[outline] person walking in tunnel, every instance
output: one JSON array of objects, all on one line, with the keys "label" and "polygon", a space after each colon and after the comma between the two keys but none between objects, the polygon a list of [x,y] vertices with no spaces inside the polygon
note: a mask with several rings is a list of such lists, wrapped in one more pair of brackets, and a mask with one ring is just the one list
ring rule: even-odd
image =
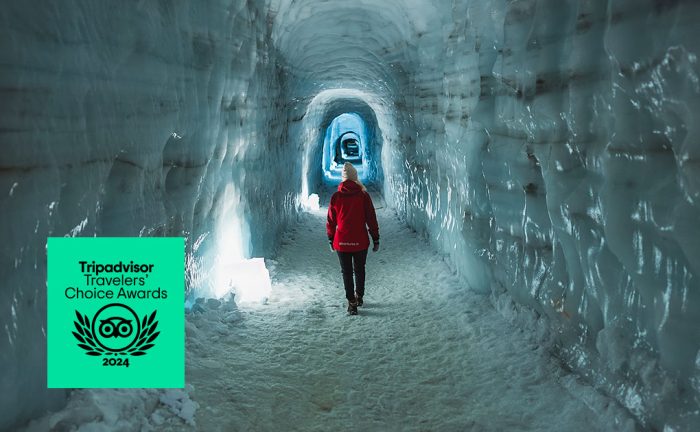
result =
[{"label": "person walking in tunnel", "polygon": [[379,229],[375,211],[371,198],[363,184],[359,181],[357,171],[351,163],[347,162],[343,165],[342,176],[342,181],[338,187],[338,191],[332,195],[328,209],[327,222],[327,233],[331,250],[336,251],[339,258],[345,291],[348,302],[348,312],[352,315],[357,315],[357,306],[362,306],[365,289],[365,266],[369,245],[368,231],[373,241],[373,251],[377,252],[379,248]]}]

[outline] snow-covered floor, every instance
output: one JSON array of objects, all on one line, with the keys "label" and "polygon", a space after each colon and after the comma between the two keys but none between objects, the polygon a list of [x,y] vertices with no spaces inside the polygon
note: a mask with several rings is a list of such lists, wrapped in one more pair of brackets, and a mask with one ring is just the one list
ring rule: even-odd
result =
[{"label": "snow-covered floor", "polygon": [[84,430],[322,431],[548,431],[635,430],[634,422],[612,401],[563,372],[529,332],[520,330],[493,307],[490,299],[467,291],[438,254],[399,221],[390,209],[378,209],[382,250],[368,255],[366,300],[358,316],[347,316],[338,259],[327,247],[324,210],[303,215],[298,225],[287,234],[273,268],[273,291],[267,305],[237,306],[231,302],[208,301],[187,316],[187,391],[107,390],[75,391],[67,409],[34,422],[28,430],[44,430],[58,423],[63,431],[82,424]]}]

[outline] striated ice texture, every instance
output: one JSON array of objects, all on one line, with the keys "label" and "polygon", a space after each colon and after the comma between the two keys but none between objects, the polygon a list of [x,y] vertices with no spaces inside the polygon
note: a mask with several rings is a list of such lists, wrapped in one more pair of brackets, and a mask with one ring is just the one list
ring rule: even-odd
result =
[{"label": "striated ice texture", "polygon": [[63,403],[65,392],[45,390],[46,236],[186,236],[188,251],[188,298],[219,295],[216,273],[222,262],[272,254],[284,229],[323,183],[324,140],[331,121],[343,113],[357,113],[364,123],[365,180],[381,188],[389,206],[447,256],[470,290],[493,294],[501,305],[513,301],[520,313],[547,321],[553,351],[563,362],[630,410],[644,427],[660,430],[697,430],[700,425],[700,75],[700,3],[692,0],[352,0],[231,0],[138,2],[73,0],[50,2],[9,0],[0,7],[0,423],[1,430]]},{"label": "striated ice texture", "polygon": [[46,271],[46,236],[148,236],[181,235],[187,238],[189,295],[216,295],[214,267],[223,260],[262,255],[273,250],[278,232],[293,215],[295,195],[300,181],[295,159],[282,163],[294,153],[285,141],[284,86],[276,61],[263,2],[246,1],[134,2],[85,0],[54,3],[17,1],[3,2],[0,13],[0,282],[0,429],[61,403],[63,391],[46,389],[45,363]]},{"label": "striated ice texture", "polygon": [[392,149],[394,160],[405,160],[405,170],[394,169],[384,189],[412,225],[423,230],[437,247],[446,252],[473,289],[498,294],[503,292],[547,321],[555,339],[553,349],[565,363],[611,394],[636,415],[643,425],[659,429],[697,430],[700,425],[700,223],[700,135],[700,87],[696,54],[700,48],[700,2],[591,1],[571,2],[553,1],[480,2],[464,3],[439,13],[429,28],[441,29],[418,38],[415,71],[409,78],[406,103],[413,120],[402,131],[412,134]]}]

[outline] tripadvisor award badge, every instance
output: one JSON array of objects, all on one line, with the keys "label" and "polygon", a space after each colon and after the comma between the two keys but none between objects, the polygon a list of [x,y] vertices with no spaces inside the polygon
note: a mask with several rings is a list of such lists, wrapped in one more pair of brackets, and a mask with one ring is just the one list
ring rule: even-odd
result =
[{"label": "tripadvisor award badge", "polygon": [[49,238],[47,247],[48,259],[48,323],[47,330],[48,352],[48,388],[184,388],[184,238]]}]

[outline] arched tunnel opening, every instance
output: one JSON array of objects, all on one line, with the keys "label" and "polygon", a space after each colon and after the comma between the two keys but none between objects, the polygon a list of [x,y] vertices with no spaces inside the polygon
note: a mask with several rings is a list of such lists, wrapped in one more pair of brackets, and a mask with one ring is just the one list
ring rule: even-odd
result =
[{"label": "arched tunnel opening", "polygon": [[[382,164],[384,141],[383,127],[389,130],[391,123],[388,118],[391,114],[381,111],[384,118],[380,121],[375,110],[378,106],[373,95],[351,89],[333,89],[323,91],[316,95],[306,109],[302,128],[305,132],[300,135],[303,141],[300,145],[305,148],[302,169],[302,191],[300,201],[305,202],[309,195],[320,192],[326,199],[330,198],[328,192],[339,185],[341,178],[342,166],[347,160],[356,166],[360,180],[368,186],[382,191],[384,185],[384,170]],[[343,156],[343,139],[353,139],[351,133],[357,137],[357,155],[349,159]]]},{"label": "arched tunnel opening", "polygon": [[[107,2],[73,0],[55,8],[29,0],[6,2],[0,10],[0,369],[0,431],[91,430],[441,430],[700,431],[700,187],[698,165],[700,3],[691,1],[427,0],[246,0],[142,2],[114,7]],[[50,241],[120,240],[182,239],[184,269],[162,272],[180,283],[120,270],[108,276],[80,271],[66,292],[92,293],[88,299],[62,298],[53,277]],[[344,185],[373,207],[380,229],[366,228],[366,292],[358,316],[348,316],[341,257],[334,248],[330,199],[342,191],[341,170],[346,161],[358,172],[358,181]],[[106,320],[112,340],[134,332],[132,343],[98,344],[94,320],[122,290],[135,293]],[[169,253],[135,246],[114,264],[144,264],[129,253],[150,253],[154,262]],[[180,375],[169,387],[148,385],[148,378]],[[91,253],[117,252],[106,246],[75,259],[89,263]],[[69,383],[52,386],[52,369]]]},{"label": "arched tunnel opening", "polygon": [[340,183],[343,163],[348,162],[356,166],[361,180],[366,183],[367,179],[364,167],[369,164],[373,155],[369,147],[367,130],[364,122],[360,116],[354,113],[343,113],[333,119],[327,128],[324,137],[322,167],[324,180],[331,184]]},{"label": "arched tunnel opening", "polygon": [[375,184],[380,185],[382,181],[381,157],[382,139],[374,114],[367,105],[364,111],[368,117],[367,121],[358,113],[343,113],[333,118],[327,127],[323,140],[322,167],[323,179],[325,183],[334,186],[340,183],[342,167],[345,162],[349,162],[356,166],[360,180],[368,185]]},{"label": "arched tunnel opening", "polygon": [[360,181],[369,186],[381,187],[382,178],[381,161],[381,135],[373,112],[369,108],[366,112],[370,114],[369,121],[365,121],[359,113],[343,113],[333,118],[326,128],[323,144],[323,151],[321,164],[324,183],[330,186],[337,186],[342,180],[342,168],[345,162],[353,164],[357,170]]}]

